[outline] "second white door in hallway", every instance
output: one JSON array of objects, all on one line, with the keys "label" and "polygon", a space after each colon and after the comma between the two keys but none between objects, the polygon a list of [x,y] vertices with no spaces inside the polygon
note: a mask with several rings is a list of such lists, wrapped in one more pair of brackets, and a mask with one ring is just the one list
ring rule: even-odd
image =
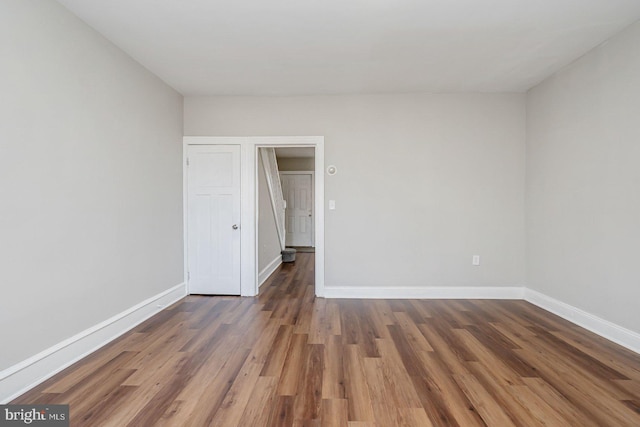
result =
[{"label": "second white door in hallway", "polygon": [[313,215],[314,211],[313,202],[313,172],[281,172],[281,179],[283,190],[283,195],[286,202],[285,220],[286,228],[286,246],[314,246],[313,235]]}]

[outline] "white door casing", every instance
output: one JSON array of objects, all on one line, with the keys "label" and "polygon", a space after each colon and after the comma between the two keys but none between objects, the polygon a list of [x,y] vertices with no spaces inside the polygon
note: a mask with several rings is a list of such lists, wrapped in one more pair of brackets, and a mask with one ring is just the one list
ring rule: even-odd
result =
[{"label": "white door casing", "polygon": [[285,219],[286,229],[286,242],[288,246],[313,246],[313,172],[281,172],[281,178],[284,197],[286,201]]},{"label": "white door casing", "polygon": [[240,248],[241,236],[240,225],[241,203],[241,162],[239,145],[193,145],[188,147],[187,158],[187,262],[189,292],[193,294],[232,295],[240,295],[240,273],[241,269]]}]

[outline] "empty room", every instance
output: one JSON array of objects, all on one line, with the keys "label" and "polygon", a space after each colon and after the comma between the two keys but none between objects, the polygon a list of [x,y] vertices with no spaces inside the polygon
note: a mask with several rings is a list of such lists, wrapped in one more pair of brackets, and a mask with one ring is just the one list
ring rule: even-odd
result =
[{"label": "empty room", "polygon": [[92,0],[1,0],[0,15],[0,425],[113,426],[639,426],[640,419],[640,3],[636,0],[354,0],[350,1]]}]

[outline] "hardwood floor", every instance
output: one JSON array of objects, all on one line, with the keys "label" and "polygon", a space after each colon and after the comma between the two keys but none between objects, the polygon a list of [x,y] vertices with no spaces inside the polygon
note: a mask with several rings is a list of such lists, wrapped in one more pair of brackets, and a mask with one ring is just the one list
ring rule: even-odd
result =
[{"label": "hardwood floor", "polygon": [[353,427],[376,426],[636,426],[640,425],[640,356],[523,301],[457,300],[331,300],[313,298],[313,254],[299,253],[295,264],[284,264],[264,285],[258,298],[189,296],[102,349],[19,398],[12,403],[69,403],[72,426],[349,426]]}]

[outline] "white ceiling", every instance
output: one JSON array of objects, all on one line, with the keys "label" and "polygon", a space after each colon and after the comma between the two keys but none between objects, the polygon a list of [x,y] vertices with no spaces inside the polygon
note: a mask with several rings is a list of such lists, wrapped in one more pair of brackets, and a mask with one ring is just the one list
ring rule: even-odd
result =
[{"label": "white ceiling", "polygon": [[501,92],[524,91],[640,18],[640,0],[107,0],[58,0],[62,4],[184,95],[287,95],[404,92]]}]

